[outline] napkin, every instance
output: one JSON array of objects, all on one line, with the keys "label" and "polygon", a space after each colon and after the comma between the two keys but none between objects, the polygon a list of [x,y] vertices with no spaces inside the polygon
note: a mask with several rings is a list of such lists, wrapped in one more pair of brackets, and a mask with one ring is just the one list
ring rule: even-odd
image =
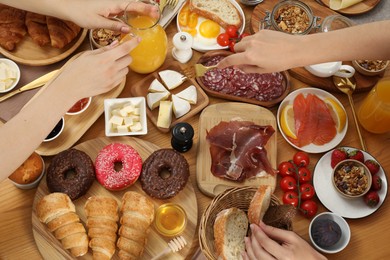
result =
[{"label": "napkin", "polygon": [[330,0],[330,8],[334,10],[338,10],[343,9],[356,4],[363,1],[364,0]]}]

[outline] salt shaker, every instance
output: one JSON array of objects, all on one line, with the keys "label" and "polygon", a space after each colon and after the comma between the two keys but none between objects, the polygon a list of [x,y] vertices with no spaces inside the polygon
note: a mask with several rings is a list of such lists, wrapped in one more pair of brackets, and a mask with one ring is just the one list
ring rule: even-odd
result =
[{"label": "salt shaker", "polygon": [[191,149],[193,143],[192,139],[194,135],[194,131],[191,125],[187,123],[183,122],[181,123],[177,123],[172,129],[172,135],[171,144],[174,149],[182,153],[187,151]]},{"label": "salt shaker", "polygon": [[188,62],[191,58],[193,54],[192,48],[193,42],[193,38],[189,33],[185,32],[179,32],[174,35],[173,40],[173,44],[174,46],[172,50],[172,56],[177,60],[182,63],[184,63]]}]

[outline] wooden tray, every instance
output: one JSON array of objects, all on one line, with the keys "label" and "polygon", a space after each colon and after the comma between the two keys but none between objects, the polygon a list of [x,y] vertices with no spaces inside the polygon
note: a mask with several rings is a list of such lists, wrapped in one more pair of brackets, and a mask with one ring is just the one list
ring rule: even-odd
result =
[{"label": "wooden tray", "polygon": [[55,63],[64,59],[74,52],[83,42],[87,34],[88,30],[82,28],[79,34],[71,43],[67,44],[64,48],[60,49],[49,46],[45,47],[41,47],[32,41],[31,37],[27,34],[24,38],[16,47],[15,51],[9,51],[4,49],[0,46],[0,53],[6,57],[13,60],[18,63],[33,66],[41,66]]},{"label": "wooden tray", "polygon": [[[365,1],[358,3],[354,5],[337,11],[339,13],[347,15],[357,15],[362,14],[368,12],[374,8],[378,3],[379,5],[380,0],[365,0]],[[330,0],[320,0],[322,3],[328,7],[330,6]]]},{"label": "wooden tray", "polygon": [[232,119],[240,119],[250,121],[260,125],[270,125],[275,129],[275,133],[271,137],[265,147],[267,151],[267,155],[273,168],[277,168],[277,131],[276,120],[272,112],[265,108],[256,105],[241,103],[230,102],[211,105],[202,111],[199,122],[199,144],[197,153],[196,174],[197,183],[199,188],[205,195],[213,197],[229,188],[245,186],[250,186],[269,185],[275,189],[276,183],[276,176],[269,176],[247,180],[241,183],[222,179],[214,176],[210,171],[211,165],[210,146],[206,139],[206,132],[222,121],[229,121]]},{"label": "wooden tray", "polygon": [[[32,226],[34,238],[40,252],[44,259],[74,259],[67,250],[63,249],[61,243],[50,232],[45,225],[39,222],[35,210],[37,202],[45,195],[49,193],[46,183],[46,177],[44,177],[39,186],[36,193],[33,204],[32,221]],[[182,234],[188,243],[180,252],[169,254],[169,259],[183,259],[189,254],[196,230],[198,217],[196,196],[192,184],[189,180],[185,188],[176,196],[169,200],[153,200],[156,208],[163,203],[170,202],[176,203],[183,207],[186,212],[188,219],[186,228]],[[113,142],[120,142],[130,145],[137,150],[144,161],[151,153],[160,148],[152,143],[137,138],[121,137],[110,138],[104,137],[87,141],[76,146],[75,148],[86,152],[94,162],[98,153],[104,146]],[[138,181],[128,189],[121,191],[111,192],[107,190],[96,181],[87,193],[87,194],[74,201],[76,206],[76,210],[82,221],[85,225],[86,220],[86,216],[83,208],[87,199],[93,195],[100,195],[109,196],[115,198],[120,205],[123,194],[129,190],[138,192],[147,196],[142,190],[141,185]],[[147,239],[148,241],[142,259],[150,259],[166,248],[167,243],[170,239],[158,234],[153,225]],[[92,259],[92,253],[90,249],[88,254],[77,259]],[[116,253],[112,259],[119,259]]]},{"label": "wooden tray", "polygon": [[[286,97],[290,90],[289,75],[287,71],[283,71],[281,72],[284,77],[284,92],[281,96],[276,99],[268,101],[261,101],[254,99],[236,96],[234,95],[221,93],[210,89],[205,86],[200,78],[196,76],[196,80],[201,87],[208,95],[223,99],[243,102],[257,105],[265,107],[272,107],[276,105],[282,101]],[[233,54],[232,52],[223,50],[216,50],[214,51],[210,51],[206,53],[199,59],[197,63],[202,63],[208,60],[212,57],[221,55],[226,56]]]},{"label": "wooden tray", "polygon": [[[311,86],[316,87],[332,92],[340,92],[334,85],[331,77],[326,78],[322,78],[315,76],[302,67],[294,68],[289,70],[290,75],[295,78]],[[271,11],[276,3],[269,1],[265,1],[255,7],[252,13],[251,20],[251,27],[250,27],[253,32],[259,32],[260,21],[265,17],[267,11]],[[356,71],[354,78],[355,77],[357,84],[355,92],[362,92],[369,91],[377,82],[382,76],[376,76],[372,77],[363,75]],[[312,10],[314,15],[321,18],[320,22],[326,17],[330,15],[334,15],[338,13],[326,7],[321,5],[314,1],[302,0],[302,2],[306,3]],[[352,65],[352,63],[348,61],[342,63]],[[314,33],[315,29],[311,32]]]},{"label": "wooden tray", "polygon": [[[170,91],[171,94],[175,94],[183,90],[189,86],[194,85],[197,90],[197,103],[194,105],[191,104],[191,110],[185,115],[179,118],[172,117],[171,127],[180,122],[185,122],[189,118],[200,112],[203,108],[207,106],[209,102],[209,98],[206,94],[192,78],[188,77],[180,86]],[[134,96],[142,96],[146,98],[148,93],[148,89],[152,81],[157,78],[161,81],[158,74],[159,71],[168,70],[174,70],[179,72],[185,74],[177,62],[173,62],[171,65],[160,68],[159,70],[152,73],[144,79],[131,88],[131,94]],[[157,123],[159,108],[156,108],[152,110],[146,105],[146,111],[149,118],[153,124],[157,126]],[[161,131],[166,133],[170,131],[170,128],[165,128],[157,127]]]}]

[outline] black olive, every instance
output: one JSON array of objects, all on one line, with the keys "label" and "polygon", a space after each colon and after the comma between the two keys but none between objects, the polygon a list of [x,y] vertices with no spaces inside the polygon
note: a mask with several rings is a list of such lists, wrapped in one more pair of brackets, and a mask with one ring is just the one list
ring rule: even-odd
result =
[{"label": "black olive", "polygon": [[329,219],[320,219],[316,221],[315,221],[312,226],[311,233],[313,239],[315,243],[321,247],[329,247],[335,244],[340,240],[341,236],[341,229],[339,225],[334,221]]}]

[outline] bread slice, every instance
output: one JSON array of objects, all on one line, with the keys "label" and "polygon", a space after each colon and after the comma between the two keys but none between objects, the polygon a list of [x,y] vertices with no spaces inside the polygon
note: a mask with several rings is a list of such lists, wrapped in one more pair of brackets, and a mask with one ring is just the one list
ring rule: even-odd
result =
[{"label": "bread slice", "polygon": [[246,213],[240,209],[234,207],[223,210],[218,214],[214,223],[214,227],[215,249],[219,259],[225,259],[234,260],[243,259],[241,254],[245,249],[245,244],[244,239],[247,233],[248,227],[248,219]]},{"label": "bread slice", "polygon": [[249,206],[248,213],[248,217],[250,225],[251,224],[256,223],[254,224],[259,224],[268,208],[270,204],[272,192],[272,190],[271,186],[265,185],[260,185],[258,189],[254,195]]},{"label": "bread slice", "polygon": [[237,8],[228,0],[190,0],[190,10],[200,15],[201,16],[214,21],[224,28],[225,28],[229,25],[234,25],[238,27],[236,28],[241,28],[243,23],[242,18]]}]

